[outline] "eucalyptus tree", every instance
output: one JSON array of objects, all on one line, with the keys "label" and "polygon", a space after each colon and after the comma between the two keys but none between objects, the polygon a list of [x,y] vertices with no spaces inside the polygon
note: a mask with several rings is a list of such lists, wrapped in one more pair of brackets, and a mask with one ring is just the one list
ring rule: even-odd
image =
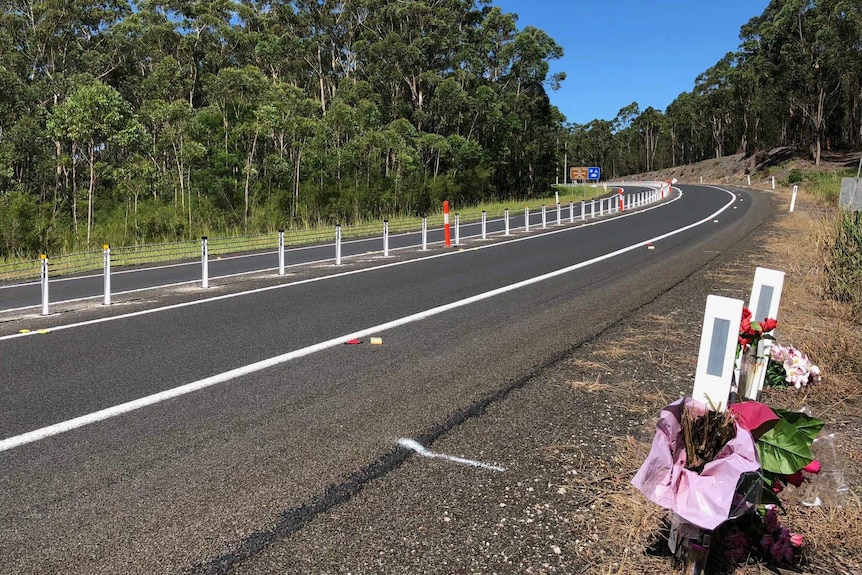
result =
[{"label": "eucalyptus tree", "polygon": [[695,82],[695,93],[701,101],[702,107],[700,112],[704,115],[711,130],[715,158],[719,158],[724,155],[728,129],[733,120],[733,100],[729,82],[731,65],[733,54],[728,53],[714,65],[698,76]]},{"label": "eucalyptus tree", "polygon": [[[87,189],[87,230],[86,243],[90,244],[94,211],[94,199],[97,176],[96,155],[102,155],[109,146],[130,146],[143,135],[142,127],[133,116],[129,105],[115,89],[96,80],[78,87],[65,101],[53,109],[48,120],[48,128],[58,140],[69,142],[69,155],[74,165],[78,160],[80,149],[85,154],[88,172]],[[76,208],[76,200],[73,196],[73,218],[77,221]]]}]

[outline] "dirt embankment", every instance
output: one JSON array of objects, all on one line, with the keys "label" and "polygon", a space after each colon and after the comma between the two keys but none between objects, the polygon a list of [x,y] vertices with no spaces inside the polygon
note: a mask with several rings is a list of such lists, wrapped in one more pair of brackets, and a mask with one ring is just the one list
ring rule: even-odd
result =
[{"label": "dirt embankment", "polygon": [[800,174],[817,170],[839,170],[855,168],[859,165],[860,151],[838,152],[827,151],[822,154],[820,165],[816,167],[810,156],[803,151],[788,147],[781,147],[748,155],[738,154],[703,161],[693,164],[640,174],[640,179],[647,180],[675,178],[682,182],[695,183],[702,181],[706,183],[723,183],[733,185],[748,185],[749,179],[753,187],[770,185],[773,175],[778,184],[789,182],[794,171]]}]

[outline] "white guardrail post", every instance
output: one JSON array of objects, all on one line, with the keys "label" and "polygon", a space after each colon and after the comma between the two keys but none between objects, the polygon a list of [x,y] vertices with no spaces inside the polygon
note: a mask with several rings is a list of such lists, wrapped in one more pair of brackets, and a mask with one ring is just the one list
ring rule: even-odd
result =
[{"label": "white guardrail post", "polygon": [[545,204],[542,204],[542,227],[543,229],[547,227],[547,212]]},{"label": "white guardrail post", "polygon": [[481,214],[481,240],[485,240],[487,236],[487,213],[484,209]]},{"label": "white guardrail post", "polygon": [[509,209],[505,207],[504,214],[504,235],[509,237],[510,233],[509,214]]},{"label": "white guardrail post", "polygon": [[342,229],[341,224],[337,224],[335,231],[335,265],[340,266],[342,262],[341,244],[342,234]]},{"label": "white guardrail post", "polygon": [[103,262],[104,284],[104,305],[111,305],[111,261],[110,244],[103,244],[104,253]]},{"label": "white guardrail post", "polygon": [[455,216],[455,225],[454,246],[460,246],[460,215],[456,211]]},{"label": "white guardrail post", "polygon": [[284,230],[278,230],[278,275],[281,276],[285,275],[285,271]]},{"label": "white guardrail post", "polygon": [[389,221],[384,219],[383,226],[383,257],[389,257]]},{"label": "white guardrail post", "polygon": [[569,205],[569,215],[570,223],[574,224],[574,202],[570,200]]},{"label": "white guardrail post", "polygon": [[208,288],[208,240],[207,236],[202,236],[201,241],[201,253],[202,275],[202,288]]},{"label": "white guardrail post", "polygon": [[427,217],[423,216],[422,220],[421,239],[422,247],[422,251],[427,251]]},{"label": "white guardrail post", "polygon": [[42,309],[41,314],[44,316],[49,315],[49,296],[48,273],[48,258],[46,254],[40,254],[41,264],[41,281],[42,303]]}]

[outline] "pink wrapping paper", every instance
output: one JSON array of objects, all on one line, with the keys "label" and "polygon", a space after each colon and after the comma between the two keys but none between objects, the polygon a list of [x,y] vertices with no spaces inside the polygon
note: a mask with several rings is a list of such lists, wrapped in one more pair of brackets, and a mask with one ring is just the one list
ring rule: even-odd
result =
[{"label": "pink wrapping paper", "polygon": [[705,406],[689,398],[682,398],[661,411],[650,453],[631,483],[650,500],[676,513],[689,522],[704,529],[713,530],[727,520],[740,476],[744,473],[757,471],[761,468],[757,457],[755,443],[750,432],[737,426],[736,438],[727,443],[714,461],[707,463],[700,474],[685,469],[686,454],[682,433],[681,420],[684,406],[694,407],[705,413]]}]

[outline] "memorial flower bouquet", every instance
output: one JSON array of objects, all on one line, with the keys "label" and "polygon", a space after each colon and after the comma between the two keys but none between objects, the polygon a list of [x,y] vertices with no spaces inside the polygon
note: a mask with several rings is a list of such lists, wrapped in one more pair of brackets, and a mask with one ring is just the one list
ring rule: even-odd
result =
[{"label": "memorial flower bouquet", "polygon": [[632,481],[633,485],[649,499],[679,516],[686,522],[705,530],[713,530],[729,519],[733,506],[738,505],[737,486],[745,473],[756,473],[760,470],[755,443],[750,431],[738,423],[735,417],[728,412],[720,413],[710,410],[704,405],[689,398],[682,398],[662,410],[656,426],[656,431],[650,453]]},{"label": "memorial flower bouquet", "polygon": [[738,337],[737,354],[737,370],[736,374],[737,392],[742,397],[753,399],[759,399],[761,389],[764,381],[769,359],[769,348],[774,338],[770,333],[777,327],[778,323],[774,318],[765,318],[761,321],[752,321],[752,312],[747,308],[743,308]]},{"label": "memorial flower bouquet", "polygon": [[[811,451],[811,445],[823,426],[823,422],[803,413],[773,409],[762,403],[753,401],[731,404],[725,413],[716,412],[689,398],[683,398],[662,409],[650,453],[631,482],[647,498],[672,512],[673,522],[680,524],[679,531],[687,541],[686,571],[692,565],[691,573],[699,573],[703,567],[709,546],[709,534],[719,529],[728,558],[739,562],[753,556],[777,564],[795,565],[801,556],[802,537],[779,525],[776,507],[781,505],[776,495],[788,484],[801,485],[807,474],[819,473],[820,468]],[[672,551],[679,549],[672,536],[670,541]]]},{"label": "memorial flower bouquet", "polygon": [[778,515],[778,509],[774,504],[759,507],[757,514],[728,526],[723,535],[724,556],[734,563],[744,563],[753,558],[777,564],[794,565],[800,561],[803,536],[793,532],[788,528],[781,525]]},{"label": "memorial flower bouquet", "polygon": [[797,389],[801,389],[821,380],[821,372],[819,367],[813,364],[805,354],[791,345],[785,345],[774,344],[770,349],[769,361],[766,374],[766,383],[770,386],[783,389],[791,386]]},{"label": "memorial flower bouquet", "polygon": [[740,351],[744,351],[751,346],[756,347],[758,342],[763,339],[774,339],[770,334],[778,325],[777,320],[772,318],[765,318],[761,321],[752,321],[752,312],[744,306],[740,326],[738,341]]},{"label": "memorial flower bouquet", "polygon": [[764,499],[771,500],[769,492],[778,493],[788,484],[799,486],[805,479],[805,473],[815,474],[820,472],[820,464],[813,456],[811,446],[824,426],[824,422],[802,412],[794,412],[771,408],[765,404],[753,401],[731,404],[728,409],[734,416],[738,425],[750,432],[755,442],[765,492]]}]

